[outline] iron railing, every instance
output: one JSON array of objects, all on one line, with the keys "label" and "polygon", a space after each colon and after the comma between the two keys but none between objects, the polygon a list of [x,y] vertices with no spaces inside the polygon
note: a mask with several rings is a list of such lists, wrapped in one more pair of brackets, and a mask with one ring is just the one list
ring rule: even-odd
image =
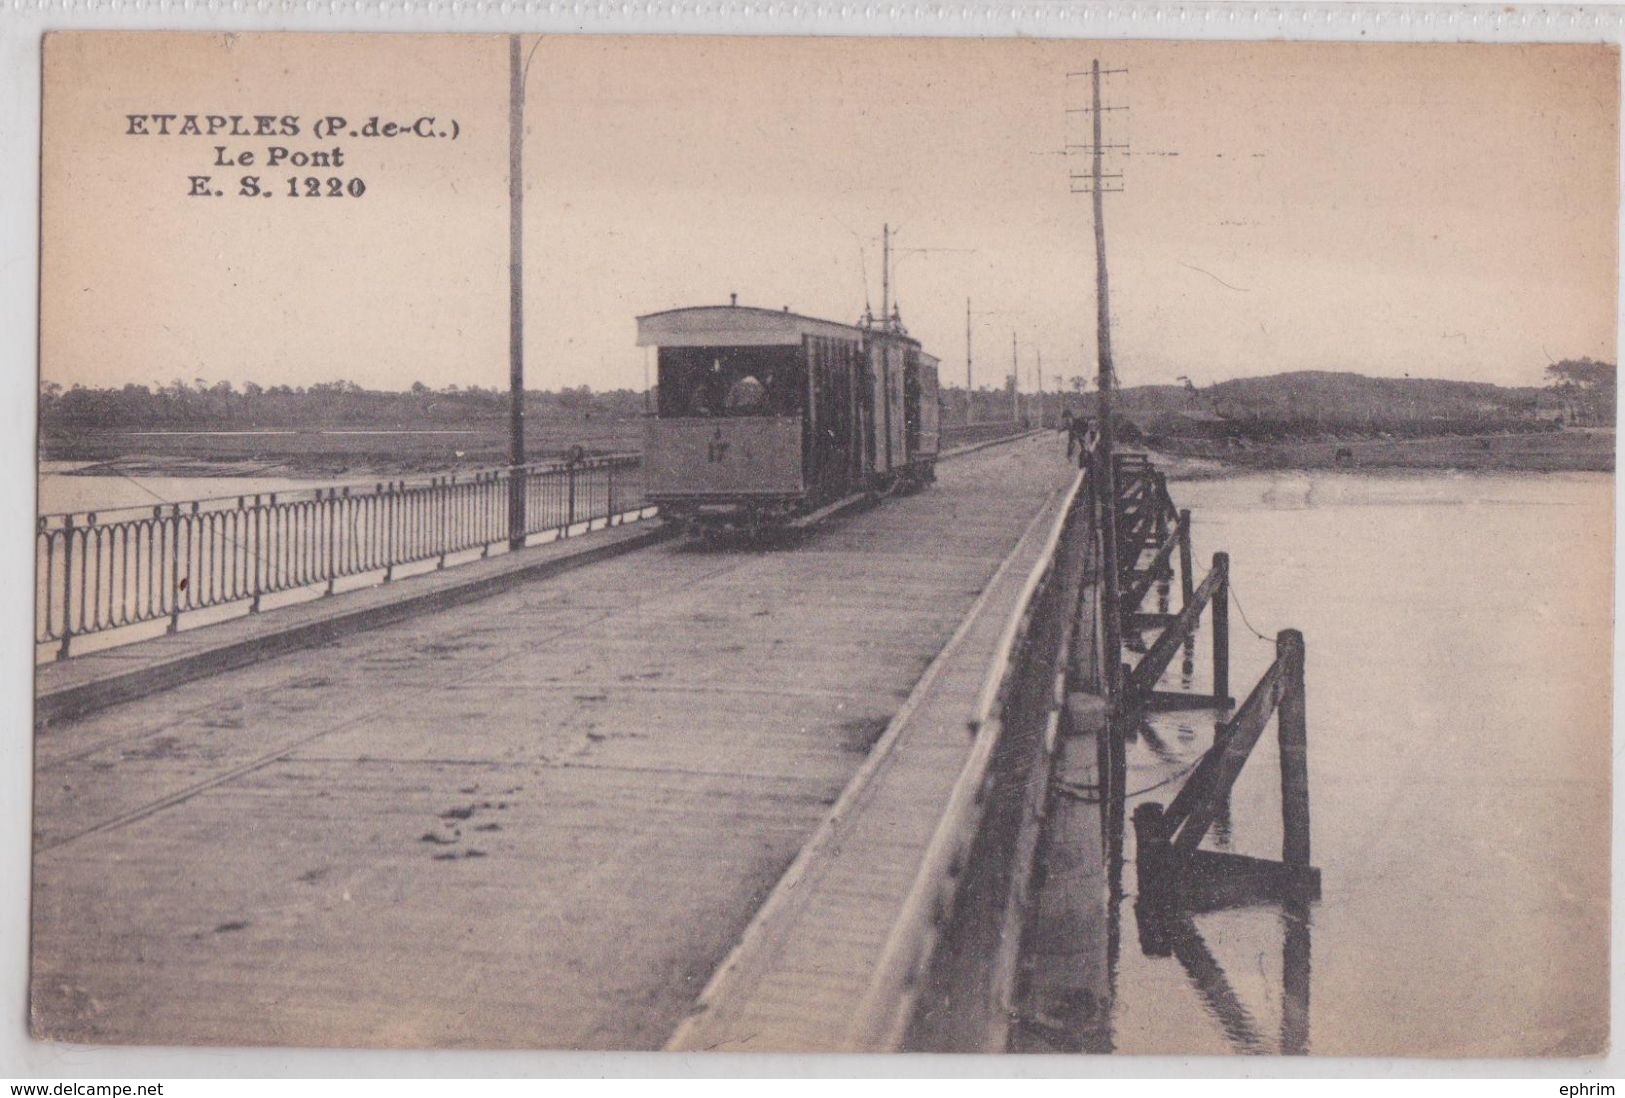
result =
[{"label": "iron railing", "polygon": [[1032,429],[1018,422],[1008,421],[965,425],[944,426],[939,429],[940,445],[944,449],[1007,437],[1025,433]]},{"label": "iron railing", "polygon": [[173,633],[185,613],[244,601],[256,612],[264,596],[323,585],[330,594],[339,579],[377,572],[388,582],[400,566],[434,560],[443,568],[449,555],[509,543],[509,483],[516,473],[523,478],[525,501],[524,536],[554,531],[565,537],[581,523],[612,525],[645,509],[641,457],[624,455],[364,485],[283,491],[114,510],[41,515],[36,530],[36,644],[57,646],[57,658],[68,657],[74,637],[167,619]]}]

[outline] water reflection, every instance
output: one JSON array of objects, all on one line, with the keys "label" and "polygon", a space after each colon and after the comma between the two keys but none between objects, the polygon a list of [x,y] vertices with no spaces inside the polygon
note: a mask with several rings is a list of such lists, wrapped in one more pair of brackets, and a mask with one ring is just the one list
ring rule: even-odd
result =
[{"label": "water reflection", "polygon": [[1134,903],[1139,946],[1145,957],[1172,958],[1178,962],[1209,1013],[1237,1053],[1303,1055],[1309,1051],[1311,935],[1310,905],[1303,901],[1286,901],[1279,912],[1282,940],[1281,1016],[1278,1042],[1273,1046],[1264,1038],[1262,1028],[1231,983],[1223,967],[1210,950],[1191,913],[1158,906],[1142,899]]},{"label": "water reflection", "polygon": [[[1175,962],[1206,1015],[1213,1020],[1231,1050],[1244,1054],[1306,1054],[1309,1048],[1311,921],[1309,901],[1299,898],[1281,899],[1240,875],[1195,901],[1187,894],[1176,907],[1167,897],[1138,894],[1132,899],[1137,945],[1143,958]],[[1108,740],[1123,742],[1120,750],[1101,750],[1110,798],[1101,806],[1104,817],[1117,823],[1103,826],[1108,843],[1110,908],[1108,954],[1117,957],[1122,910],[1126,902],[1121,874],[1135,854],[1127,848],[1133,832],[1121,823],[1138,804],[1168,801],[1181,789],[1195,763],[1216,742],[1229,709],[1214,712],[1191,709],[1157,712],[1135,717]],[[1279,929],[1282,960],[1279,995],[1259,996],[1254,980],[1250,998],[1280,1002],[1279,1036],[1272,1041],[1254,1011],[1267,1004],[1248,1005],[1250,996],[1238,990],[1198,926],[1198,915],[1227,910],[1263,929],[1273,922]],[[1210,644],[1211,620],[1205,618],[1202,629],[1185,639],[1177,672],[1166,675],[1167,685],[1192,696],[1212,693],[1212,683],[1197,673],[1197,646]],[[1230,789],[1225,790],[1208,831],[1209,848],[1232,853],[1235,837]],[[1157,613],[1169,613],[1172,585],[1161,581],[1156,587]],[[1111,963],[1111,995],[1115,1001],[1118,965]]]},{"label": "water reflection", "polygon": [[1281,1050],[1284,1055],[1303,1055],[1309,1051],[1311,968],[1311,905],[1303,901],[1290,901],[1282,907],[1281,918],[1283,938],[1283,1000],[1281,1031]]},{"label": "water reflection", "polygon": [[[1339,1056],[1579,1055],[1606,1047],[1608,1023],[1608,840],[1611,578],[1606,554],[1578,554],[1576,546],[1608,545],[1614,495],[1611,476],[1367,478],[1340,474],[1315,485],[1316,508],[1284,510],[1259,498],[1273,477],[1239,478],[1182,485],[1178,497],[1197,514],[1198,558],[1221,546],[1232,553],[1233,577],[1255,628],[1297,625],[1311,643],[1309,728],[1316,860],[1328,881],[1323,900],[1296,906],[1274,903],[1192,914],[1189,919],[1266,1051]],[[1138,731],[1114,777],[1123,800],[1058,808],[1093,820],[1081,849],[1096,853],[1094,875],[1072,893],[1092,914],[1066,927],[1076,959],[1063,978],[1083,987],[1106,1009],[1071,1018],[1063,1035],[1027,1045],[1035,1049],[1197,1056],[1239,1052],[1190,969],[1173,950],[1154,956],[1142,948],[1126,818],[1141,801],[1167,800],[1210,739],[1210,712],[1153,713],[1151,738]],[[1269,854],[1281,842],[1276,737],[1266,734],[1232,791],[1231,805],[1203,845],[1231,853]],[[1232,616],[1232,681],[1243,693],[1276,655]],[[1177,654],[1160,688],[1201,693],[1211,690],[1206,636],[1183,662]]]},{"label": "water reflection", "polygon": [[1201,996],[1208,1011],[1220,1024],[1226,1036],[1238,1051],[1256,1054],[1267,1051],[1257,1023],[1236,994],[1222,967],[1209,949],[1188,913],[1159,907],[1142,899],[1136,901],[1134,908],[1138,925],[1140,949],[1148,957],[1174,957],[1185,971],[1192,985]]},{"label": "water reflection", "polygon": [[[1014,1047],[1032,1051],[1110,1053],[1122,1047],[1116,1032],[1119,982],[1123,977],[1125,928],[1135,955],[1132,980],[1144,984],[1147,964],[1170,966],[1197,1011],[1211,1020],[1228,1050],[1242,1054],[1306,1054],[1310,1047],[1311,904],[1301,899],[1275,901],[1246,883],[1177,907],[1156,901],[1125,881],[1125,873],[1134,862],[1133,830],[1124,826],[1134,806],[1152,801],[1168,802],[1218,734],[1225,712],[1178,710],[1139,716],[1096,743],[1099,798],[1070,803],[1058,811],[1093,815],[1103,853],[1105,901],[1094,924],[1082,917],[1067,932],[1093,938],[1096,960],[1059,957],[1058,971],[1034,974],[1038,988],[1030,998]],[[1252,965],[1235,980],[1206,938],[1202,924],[1222,912],[1222,941],[1230,941],[1239,918],[1249,924],[1245,939],[1278,933],[1281,962],[1278,989],[1262,990]],[[1208,848],[1231,852],[1234,836],[1231,801],[1226,795],[1209,832]],[[1193,642],[1177,678],[1183,691],[1200,694]],[[1170,1017],[1192,1014],[1189,1009],[1168,1011]],[[1191,1035],[1192,1051],[1201,1046],[1200,1035]],[[1279,1009],[1278,1033],[1270,1023]],[[1156,980],[1166,997],[1167,981]]]},{"label": "water reflection", "polygon": [[[1273,911],[1280,927],[1282,955],[1279,1038],[1272,1042],[1198,929],[1195,911],[1166,904],[1144,896],[1135,897],[1133,905],[1138,947],[1145,958],[1171,959],[1178,964],[1209,1017],[1215,1021],[1232,1049],[1238,1053],[1302,1055],[1309,1051],[1311,924],[1310,903],[1295,899],[1267,905],[1243,891],[1232,900],[1214,899],[1203,911],[1223,910],[1234,905],[1261,920]],[[1138,744],[1158,763],[1185,768],[1205,751],[1219,731],[1220,721],[1211,721],[1205,743],[1199,743],[1190,713],[1170,713],[1157,720],[1137,719]],[[1120,825],[1132,800],[1143,802],[1153,797],[1153,789],[1128,789],[1128,751],[1108,753],[1107,766],[1122,766],[1122,773],[1108,783],[1108,789],[1125,791],[1115,802],[1101,805],[1106,817],[1117,820],[1110,883],[1110,906],[1114,914],[1124,906],[1122,873],[1133,853],[1125,849],[1129,836]],[[1233,838],[1231,801],[1227,794],[1209,832],[1214,848],[1230,851]],[[1169,746],[1157,724],[1172,723],[1177,731],[1178,746]],[[1116,964],[1111,964],[1112,992],[1116,991]],[[1113,939],[1107,947],[1114,956],[1121,944]],[[1109,932],[1118,929],[1121,919],[1109,920]],[[1172,784],[1154,794],[1165,800]]]}]

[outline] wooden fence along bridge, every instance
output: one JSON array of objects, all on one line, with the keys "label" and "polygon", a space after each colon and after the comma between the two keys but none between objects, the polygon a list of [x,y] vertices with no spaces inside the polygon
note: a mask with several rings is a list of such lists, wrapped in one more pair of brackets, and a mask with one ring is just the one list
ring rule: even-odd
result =
[{"label": "wooden fence along bridge", "polygon": [[[1176,509],[1164,477],[1140,454],[1115,455],[1115,496],[1105,499],[1100,455],[1074,467],[1052,435],[1027,434],[945,455],[936,487],[826,524],[783,546],[710,547],[664,537],[645,517],[634,461],[555,469],[537,478],[530,519],[559,533],[506,552],[501,478],[163,508],[119,522],[74,515],[41,520],[40,648],[61,658],[38,669],[32,1011],[37,1035],[87,1042],[780,1050],[1109,1050],[1127,807],[1124,744],[1144,712],[1200,707],[1230,714],[1172,799],[1133,809],[1141,946],[1177,958],[1220,1016],[1236,1002],[1189,917],[1231,904],[1282,904],[1302,917],[1320,886],[1310,862],[1303,638],[1283,631],[1274,663],[1237,708],[1229,696],[1228,558],[1194,574],[1191,512]],[[1202,848],[1249,753],[1273,718],[1280,741],[1284,848],[1278,861]],[[1283,1052],[1307,1047],[1307,921],[1288,937]],[[1214,688],[1193,696],[1162,687],[1175,656],[1189,658],[1205,616]],[[157,635],[120,647],[76,646],[107,627],[149,623]],[[188,630],[180,616],[219,603],[267,610]],[[1237,1048],[1265,1048],[1255,1022],[1230,1009]],[[1126,633],[1149,641],[1130,665],[1109,641]],[[1113,522],[1121,566],[1107,576],[1104,525]],[[271,612],[270,595],[297,589],[313,597]]]},{"label": "wooden fence along bridge", "polygon": [[[1277,657],[1234,715],[1221,726],[1213,744],[1192,771],[1167,809],[1155,802],[1141,803],[1134,812],[1140,899],[1162,905],[1196,909],[1249,893],[1318,899],[1319,875],[1310,862],[1303,637],[1288,629],[1277,636]],[[1209,574],[1197,584],[1193,583],[1190,512],[1176,509],[1163,476],[1140,455],[1124,454],[1117,459],[1119,545],[1126,548],[1121,612],[1131,625],[1161,630],[1140,660],[1122,673],[1121,710],[1201,708],[1230,709],[1235,701],[1229,695],[1229,557],[1215,552]],[[1279,862],[1199,850],[1199,845],[1227,801],[1236,779],[1272,715],[1278,714],[1283,822],[1283,854]],[[1213,693],[1199,696],[1155,689],[1177,650],[1190,642],[1207,607],[1212,606]],[[1171,579],[1169,560],[1178,548],[1183,600],[1179,613],[1144,613],[1138,608],[1155,583]],[[1137,563],[1146,551],[1154,554],[1144,568]]]}]

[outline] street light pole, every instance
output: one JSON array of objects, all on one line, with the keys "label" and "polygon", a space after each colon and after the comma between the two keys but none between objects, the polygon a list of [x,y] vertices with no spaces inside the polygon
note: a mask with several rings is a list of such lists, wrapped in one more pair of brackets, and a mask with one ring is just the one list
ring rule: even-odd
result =
[{"label": "street light pole", "polygon": [[525,465],[522,275],[522,213],[523,73],[520,57],[520,37],[516,34],[510,36],[509,187],[510,209],[509,240],[510,244],[509,277],[510,435],[508,452],[509,478],[509,549],[518,549],[524,545],[526,530],[526,488]]},{"label": "street light pole", "polygon": [[1036,352],[1036,393],[1037,411],[1036,420],[1038,428],[1043,428],[1045,424],[1044,413],[1044,392],[1041,347]]},{"label": "street light pole", "polygon": [[1020,421],[1019,400],[1019,364],[1017,346],[1017,333],[1012,330],[1012,364],[1011,385],[1012,407],[1012,424]]},{"label": "street light pole", "polygon": [[972,364],[972,322],[971,299],[967,296],[966,307],[966,362],[967,376],[966,399],[966,422],[967,426],[973,422],[973,395]]}]

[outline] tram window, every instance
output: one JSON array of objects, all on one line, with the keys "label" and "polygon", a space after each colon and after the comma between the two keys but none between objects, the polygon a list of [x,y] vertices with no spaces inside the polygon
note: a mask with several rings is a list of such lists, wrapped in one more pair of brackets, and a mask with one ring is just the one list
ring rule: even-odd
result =
[{"label": "tram window", "polygon": [[757,416],[799,416],[805,375],[792,348],[661,348],[659,363],[659,415],[669,417]]}]

